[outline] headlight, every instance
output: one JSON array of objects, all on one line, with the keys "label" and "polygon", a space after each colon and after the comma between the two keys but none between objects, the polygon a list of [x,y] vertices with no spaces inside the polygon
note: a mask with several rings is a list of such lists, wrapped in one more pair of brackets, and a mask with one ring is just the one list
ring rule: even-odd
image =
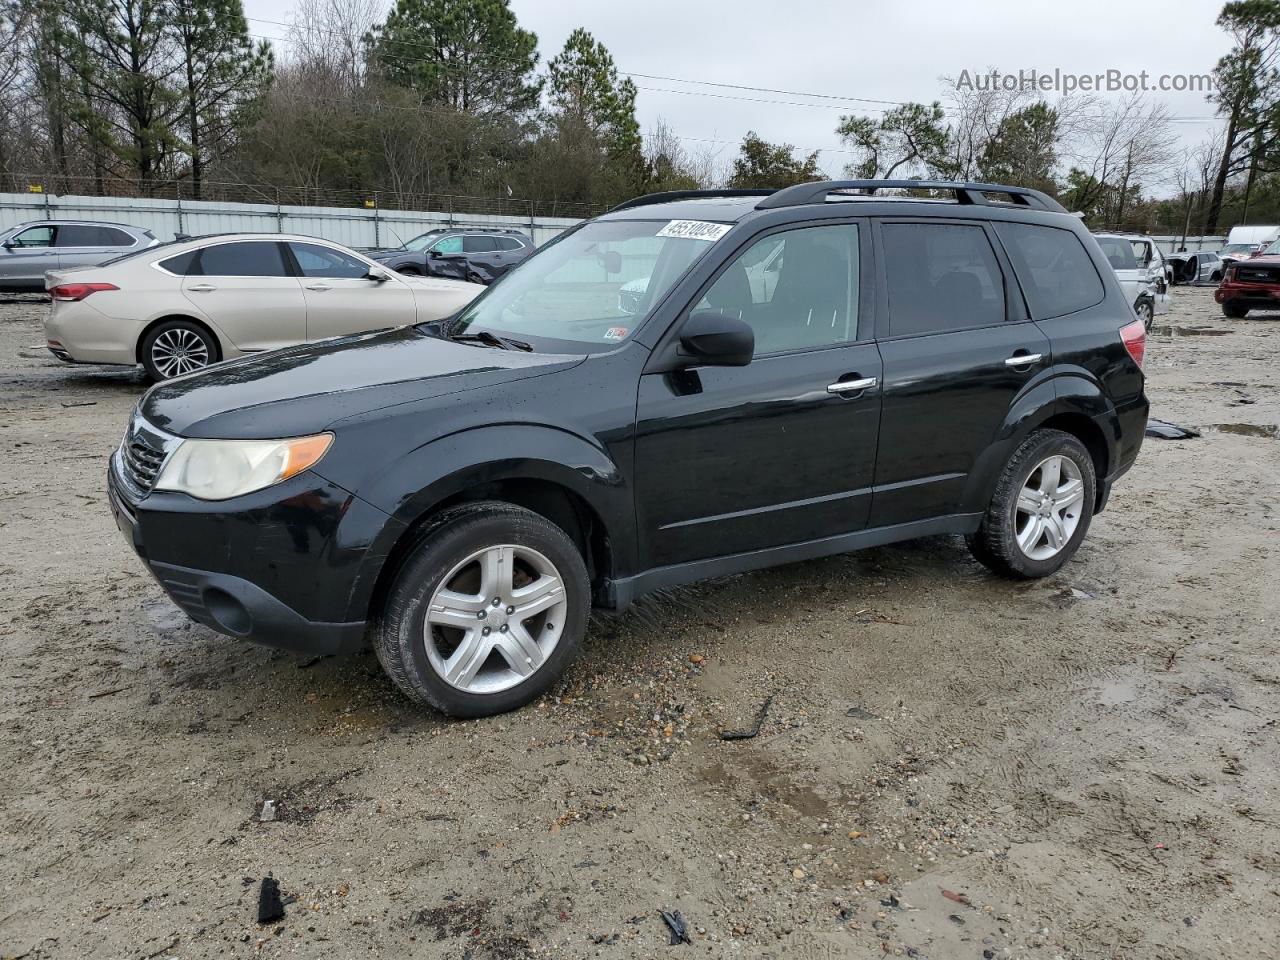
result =
[{"label": "headlight", "polygon": [[311,467],[321,459],[331,444],[334,435],[326,433],[302,438],[279,440],[224,440],[184,439],[163,467],[153,489],[177,491],[205,500],[224,500],[264,488],[289,478]]}]

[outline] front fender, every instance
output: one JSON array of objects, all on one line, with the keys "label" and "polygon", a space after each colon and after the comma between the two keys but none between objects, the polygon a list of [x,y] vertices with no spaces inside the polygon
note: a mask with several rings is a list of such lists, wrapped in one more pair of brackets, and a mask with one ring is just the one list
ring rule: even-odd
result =
[{"label": "front fender", "polygon": [[442,503],[480,485],[507,480],[538,480],[554,484],[578,495],[593,509],[618,552],[613,557],[616,570],[634,570],[632,493],[621,469],[601,446],[569,431],[543,425],[505,424],[468,429],[436,439],[413,450],[381,471],[376,479],[359,491],[359,496],[391,517],[369,548],[368,558],[357,574],[351,595],[351,615],[363,619],[383,565],[400,537],[420,519]]}]

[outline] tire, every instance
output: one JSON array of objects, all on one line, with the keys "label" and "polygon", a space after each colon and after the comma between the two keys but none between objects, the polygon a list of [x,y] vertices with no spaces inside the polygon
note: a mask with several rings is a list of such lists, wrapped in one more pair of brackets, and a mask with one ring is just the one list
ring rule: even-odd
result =
[{"label": "tire", "polygon": [[[590,586],[584,558],[572,539],[559,527],[536,513],[502,502],[483,502],[448,510],[432,522],[398,572],[375,628],[373,642],[378,659],[395,685],[412,700],[458,718],[494,715],[521,707],[547,691],[575,657],[586,629],[590,603]],[[517,591],[531,589],[543,580],[543,593],[523,605],[544,604],[538,611],[520,618]],[[520,673],[530,665],[528,641],[544,659],[525,676]],[[560,593],[546,579],[558,579]],[[486,585],[486,564],[492,577]]]},{"label": "tire", "polygon": [[[1059,430],[1045,429],[1032,432],[1015,451],[997,481],[991,503],[977,531],[967,539],[974,557],[994,572],[1013,579],[1034,579],[1049,576],[1061,568],[1077,551],[1089,528],[1096,499],[1096,480],[1093,460],[1088,450],[1075,436]],[[1026,487],[1032,505],[1053,475],[1044,473],[1040,468],[1053,460],[1058,463],[1059,485],[1050,487],[1072,501],[1064,507],[1042,502],[1038,506],[1048,511],[1050,517],[1020,509],[1020,496]],[[1041,526],[1038,535],[1027,526],[1034,521]]]},{"label": "tire", "polygon": [[148,378],[155,383],[206,368],[220,358],[216,340],[208,330],[194,321],[176,319],[162,322],[150,330],[143,339],[139,351],[141,361]]},{"label": "tire", "polygon": [[1247,315],[1250,309],[1228,302],[1222,304],[1222,311],[1225,317],[1233,319],[1244,319]]},{"label": "tire", "polygon": [[1146,330],[1150,332],[1154,319],[1154,310],[1153,303],[1149,300],[1142,299],[1136,303],[1134,308],[1137,315],[1142,321]]},{"label": "tire", "polygon": [[1210,276],[1210,280],[1213,282],[1221,282],[1223,275],[1220,271],[1214,271]]}]

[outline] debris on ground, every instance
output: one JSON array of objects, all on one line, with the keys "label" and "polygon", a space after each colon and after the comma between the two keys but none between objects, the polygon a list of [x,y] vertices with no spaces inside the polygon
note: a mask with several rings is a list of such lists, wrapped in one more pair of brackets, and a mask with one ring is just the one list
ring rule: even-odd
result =
[{"label": "debris on ground", "polygon": [[62,401],[61,406],[65,408],[85,407],[90,406],[97,405],[97,401],[89,400],[83,401]]},{"label": "debris on ground", "polygon": [[264,801],[259,816],[259,821],[265,823],[272,822],[276,819],[277,811],[275,802],[269,799]]},{"label": "debris on ground", "polygon": [[1175,440],[1197,438],[1201,436],[1198,431],[1156,419],[1149,419],[1145,431],[1146,437]]},{"label": "debris on ground", "polygon": [[659,910],[660,914],[670,931],[670,938],[669,945],[692,944],[685,921],[679,911],[671,911]]},{"label": "debris on ground", "polygon": [[945,888],[939,888],[942,896],[952,901],[963,905],[972,907],[972,903],[965,894],[952,891]]},{"label": "debris on ground", "polygon": [[869,720],[876,720],[881,718],[860,706],[855,705],[849,708],[846,712],[846,716],[858,719]]},{"label": "debris on ground", "polygon": [[285,916],[284,906],[281,900],[278,882],[269,875],[261,880],[258,910],[258,923],[270,923],[281,919]]},{"label": "debris on ground", "polygon": [[758,712],[753,726],[748,729],[728,731],[720,731],[718,735],[721,740],[735,740],[755,738],[760,732],[774,698],[771,694],[764,702]]}]

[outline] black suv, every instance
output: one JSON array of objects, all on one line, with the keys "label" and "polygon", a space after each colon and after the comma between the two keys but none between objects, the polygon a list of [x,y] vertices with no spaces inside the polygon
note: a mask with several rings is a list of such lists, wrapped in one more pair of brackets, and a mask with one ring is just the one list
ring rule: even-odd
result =
[{"label": "black suv", "polygon": [[516,230],[488,228],[449,229],[432,230],[413,238],[399,248],[371,250],[367,255],[388,268],[407,275],[433,276],[485,284],[492,283],[534,251],[534,243],[531,238]]},{"label": "black suv", "polygon": [[[1116,479],[1133,465],[1145,432],[1144,333],[1092,236],[1051,198],[1027,189],[973,184],[854,181],[805,184],[773,192],[667,193],[634,200],[561,236],[450,319],[288,349],[230,362],[155,386],[142,399],[109,470],[110,500],[121,528],[170,596],[195,620],[225,634],[304,651],[334,653],[372,643],[391,678],[409,697],[457,716],[479,716],[517,707],[548,688],[577,652],[592,604],[617,610],[653,589],[928,535],[965,534],[977,558],[997,573],[1025,579],[1053,574],[1075,553]],[[619,303],[623,285],[643,294]]]}]

